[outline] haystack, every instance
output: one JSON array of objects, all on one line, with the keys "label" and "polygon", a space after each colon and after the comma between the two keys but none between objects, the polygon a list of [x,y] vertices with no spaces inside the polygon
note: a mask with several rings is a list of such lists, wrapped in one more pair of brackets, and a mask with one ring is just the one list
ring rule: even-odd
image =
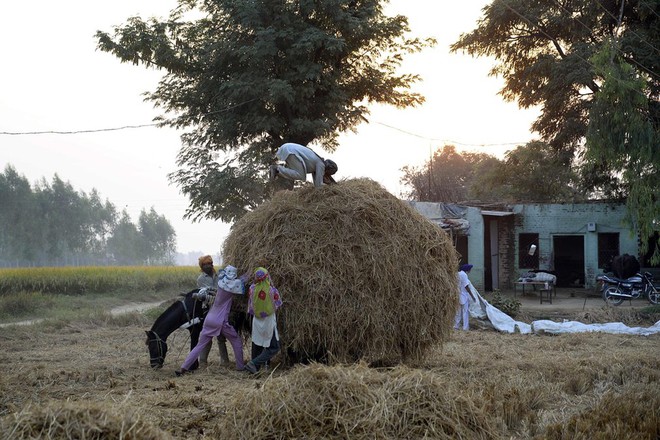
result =
[{"label": "haystack", "polygon": [[224,243],[223,260],[243,270],[253,270],[260,265],[268,268],[274,283],[285,300],[277,321],[282,344],[291,353],[307,356],[326,354],[329,362],[353,362],[359,359],[389,364],[422,359],[427,348],[446,341],[457,306],[457,255],[446,233],[402,201],[393,196],[377,183],[368,179],[355,179],[320,188],[310,186],[291,191],[282,191],[237,222]]}]

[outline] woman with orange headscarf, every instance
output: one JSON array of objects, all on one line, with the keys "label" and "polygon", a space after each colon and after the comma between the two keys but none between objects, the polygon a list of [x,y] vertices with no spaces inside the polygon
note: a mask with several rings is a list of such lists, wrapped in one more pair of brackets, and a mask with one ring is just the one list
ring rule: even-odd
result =
[{"label": "woman with orange headscarf", "polygon": [[[198,258],[198,261],[201,272],[197,279],[197,286],[199,289],[206,288],[214,292],[217,290],[218,274],[214,267],[213,260],[211,255],[205,255]],[[220,361],[221,364],[225,364],[229,363],[229,358],[226,343],[226,339],[221,333],[217,338]],[[208,364],[208,356],[211,350],[212,342],[211,342],[200,352],[199,361],[202,367]]]}]

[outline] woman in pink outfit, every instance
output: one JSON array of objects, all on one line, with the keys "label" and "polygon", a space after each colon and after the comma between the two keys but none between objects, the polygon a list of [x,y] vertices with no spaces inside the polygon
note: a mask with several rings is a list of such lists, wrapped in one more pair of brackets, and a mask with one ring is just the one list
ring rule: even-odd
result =
[{"label": "woman in pink outfit", "polygon": [[181,366],[181,369],[176,371],[176,375],[179,376],[186,373],[198,357],[201,351],[212,341],[213,337],[223,335],[230,343],[233,349],[236,363],[236,370],[244,370],[243,349],[242,340],[232,325],[228,322],[228,318],[234,295],[242,295],[244,292],[244,284],[248,278],[248,273],[238,277],[236,268],[232,266],[227,266],[224,270],[224,274],[218,279],[218,287],[215,300],[204,321],[203,328],[200,334],[198,343],[189,354]]}]

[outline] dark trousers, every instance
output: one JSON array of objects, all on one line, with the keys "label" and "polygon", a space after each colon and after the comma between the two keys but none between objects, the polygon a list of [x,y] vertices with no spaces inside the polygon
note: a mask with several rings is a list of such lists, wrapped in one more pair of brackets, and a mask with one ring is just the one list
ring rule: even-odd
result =
[{"label": "dark trousers", "polygon": [[252,352],[251,350],[252,359],[251,361],[259,371],[261,366],[267,364],[274,355],[279,351],[280,347],[279,341],[277,339],[274,331],[271,339],[270,346],[266,348],[252,343]]}]

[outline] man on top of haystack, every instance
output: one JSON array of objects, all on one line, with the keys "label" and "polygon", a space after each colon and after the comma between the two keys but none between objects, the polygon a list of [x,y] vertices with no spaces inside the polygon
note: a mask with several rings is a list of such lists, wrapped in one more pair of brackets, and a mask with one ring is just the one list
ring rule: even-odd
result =
[{"label": "man on top of haystack", "polygon": [[307,174],[311,173],[315,187],[320,187],[324,184],[332,184],[336,183],[332,176],[337,172],[338,168],[336,163],[329,159],[324,159],[308,147],[294,143],[285,143],[277,150],[276,155],[277,159],[286,163],[283,165],[271,165],[270,170],[270,181],[274,180],[277,175],[284,177],[291,180],[298,180],[305,181]]}]

